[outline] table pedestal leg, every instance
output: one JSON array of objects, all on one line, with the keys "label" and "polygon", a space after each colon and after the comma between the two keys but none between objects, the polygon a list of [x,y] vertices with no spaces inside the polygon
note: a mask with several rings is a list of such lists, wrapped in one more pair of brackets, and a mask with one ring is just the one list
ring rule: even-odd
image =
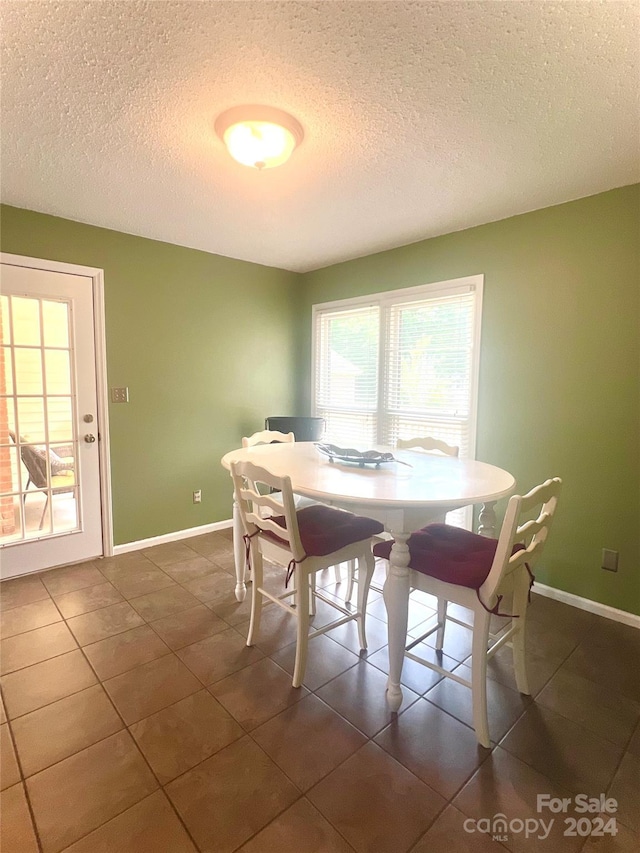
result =
[{"label": "table pedestal leg", "polygon": [[389,671],[387,686],[387,701],[390,708],[395,711],[399,709],[403,699],[400,683],[406,642],[410,585],[409,581],[410,575],[408,567],[410,557],[407,541],[410,534],[403,532],[392,532],[394,543],[391,551],[389,573],[384,585],[383,593],[388,619],[388,637]]},{"label": "table pedestal leg", "polygon": [[236,599],[240,602],[244,601],[246,594],[246,564],[245,547],[243,539],[241,519],[237,503],[234,499],[233,505],[232,524],[234,557],[236,577],[236,584],[235,591]]},{"label": "table pedestal leg", "polygon": [[479,522],[478,533],[483,536],[490,538],[496,538],[497,532],[497,520],[495,510],[495,506],[496,502],[488,502],[483,504],[482,508],[479,515]]}]

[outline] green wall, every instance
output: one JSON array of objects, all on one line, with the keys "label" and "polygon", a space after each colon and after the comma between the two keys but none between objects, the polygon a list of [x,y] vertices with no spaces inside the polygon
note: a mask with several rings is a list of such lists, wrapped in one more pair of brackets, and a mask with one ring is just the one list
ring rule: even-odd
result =
[{"label": "green wall", "polygon": [[[479,401],[477,458],[507,469],[516,476],[519,490],[525,490],[549,476],[561,475],[565,484],[555,528],[536,576],[542,583],[640,615],[640,184],[328,267],[304,276],[306,304],[299,319],[307,337],[301,351],[310,354],[311,304],[482,273],[485,277]],[[620,551],[619,573],[604,572],[600,567],[602,547]],[[300,367],[300,389],[308,389],[309,360]],[[309,405],[308,395],[299,405]]]},{"label": "green wall", "polygon": [[[264,427],[264,416],[294,413],[294,292],[299,286],[299,277],[291,273],[11,207],[1,207],[2,251],[104,269],[108,385],[130,387],[129,404],[109,404],[114,530],[114,543],[121,544],[222,520],[231,516],[231,487],[229,475],[220,466],[221,455],[238,445],[242,436]],[[191,493],[200,487],[203,493],[202,505],[193,505]]]},{"label": "green wall", "polygon": [[[485,275],[477,457],[512,471],[522,491],[548,476],[559,475],[566,481],[556,525],[537,575],[541,582],[633,613],[640,612],[640,184],[321,269],[301,276],[6,206],[2,208],[2,251],[104,268],[109,386],[129,385],[131,403],[110,406],[114,526],[116,545],[230,518],[230,483],[218,460],[241,436],[260,428],[267,414],[303,414],[309,410],[311,307],[314,303],[481,273]],[[599,568],[602,547],[620,551],[619,573],[608,573]],[[191,492],[201,487],[204,503],[192,505]]]}]

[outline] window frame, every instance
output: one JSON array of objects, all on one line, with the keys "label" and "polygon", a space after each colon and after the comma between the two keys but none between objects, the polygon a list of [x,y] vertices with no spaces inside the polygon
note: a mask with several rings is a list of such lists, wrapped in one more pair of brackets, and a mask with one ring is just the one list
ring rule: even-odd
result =
[{"label": "window frame", "polygon": [[479,389],[484,279],[483,273],[468,276],[344,299],[312,304],[311,405],[313,415],[317,416],[316,378],[318,374],[316,362],[318,346],[319,314],[377,306],[380,311],[378,354],[378,389],[376,414],[379,434],[380,425],[383,421],[387,397],[385,385],[387,381],[386,361],[383,356],[388,338],[391,306],[426,299],[450,296],[471,291],[475,292],[472,338],[472,360],[470,380],[468,447],[465,458],[476,459],[477,431],[477,420]]}]

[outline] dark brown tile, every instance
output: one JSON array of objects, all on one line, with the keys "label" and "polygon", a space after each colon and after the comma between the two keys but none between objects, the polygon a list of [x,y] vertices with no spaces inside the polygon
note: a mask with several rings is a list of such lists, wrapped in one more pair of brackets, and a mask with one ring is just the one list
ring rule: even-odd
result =
[{"label": "dark brown tile", "polygon": [[543,707],[532,704],[501,743],[502,747],[552,780],[576,793],[604,792],[612,780],[623,751],[610,742],[600,738],[573,722]]},{"label": "dark brown tile", "polygon": [[139,597],[130,599],[131,606],[147,621],[151,621],[163,618],[198,605],[198,600],[179,584],[168,588],[155,591]]},{"label": "dark brown tile", "polygon": [[626,749],[637,757],[640,758],[640,723],[639,723]]},{"label": "dark brown tile", "polygon": [[235,598],[234,588],[235,584],[232,578],[222,568],[215,566],[215,571],[203,577],[200,577],[185,583],[185,587],[199,600],[209,604],[214,607],[226,604],[231,599],[231,595]]},{"label": "dark brown tile", "polygon": [[[561,665],[562,661],[556,657],[548,657],[537,652],[534,646],[528,645],[526,651],[526,666],[530,692],[531,697],[535,697],[546,684]],[[512,648],[502,646],[487,663],[487,674],[489,678],[502,684],[513,690],[517,690],[517,686],[514,671]],[[469,664],[471,660],[467,659],[464,663]]]},{"label": "dark brown tile", "polygon": [[80,649],[34,665],[3,677],[1,681],[5,706],[10,719],[20,716],[64,697],[80,691],[94,684],[97,680]]},{"label": "dark brown tile", "polygon": [[157,791],[112,819],[67,848],[64,853],[125,853],[196,853],[196,849],[162,790]]},{"label": "dark brown tile", "polygon": [[12,726],[18,752],[25,776],[30,776],[124,728],[122,722],[101,686],[95,685],[23,716],[13,721]]},{"label": "dark brown tile", "polygon": [[[249,588],[244,601],[238,602],[233,591],[236,583],[232,581],[229,590],[229,595],[221,602],[212,601],[211,603],[205,602],[206,606],[231,626],[237,626],[247,622],[250,617],[251,609],[251,596]],[[276,607],[266,599],[263,602],[263,609]]]},{"label": "dark brown tile", "polygon": [[170,650],[166,645],[149,626],[144,624],[140,626],[84,647],[84,652],[101,680],[106,680],[150,661],[169,654]]},{"label": "dark brown tile", "polygon": [[[531,698],[509,688],[491,679],[487,679],[487,703],[490,739],[495,742],[499,741],[524,712],[531,702]],[[426,699],[472,728],[473,724],[472,691],[467,687],[447,678],[443,678],[437,685],[424,694]],[[472,676],[471,667],[460,665],[454,673],[471,682]]]},{"label": "dark brown tile", "polygon": [[444,797],[450,799],[486,758],[490,751],[478,745],[474,731],[424,699],[419,699],[375,737],[375,741],[397,760]]},{"label": "dark brown tile", "polygon": [[[367,647],[364,657],[370,656],[385,646],[388,641],[387,625],[380,620],[367,614],[365,626],[366,632]],[[360,639],[359,641],[357,622],[351,621],[327,632],[326,636],[348,649],[361,658]]]},{"label": "dark brown tile", "polygon": [[0,849],[8,853],[38,853],[38,846],[28,807],[23,785],[18,784],[3,791],[0,795],[0,811],[2,815],[2,821],[0,821]]},{"label": "dark brown tile", "polygon": [[139,571],[157,568],[141,551],[137,550],[108,557],[101,558],[95,561],[95,564],[105,576],[110,580],[114,577],[134,574]]},{"label": "dark brown tile", "polygon": [[213,557],[217,554],[221,554],[226,555],[233,554],[233,543],[225,536],[217,532],[213,532],[188,539],[189,548],[190,547],[199,554],[209,558]]},{"label": "dark brown tile", "polygon": [[145,620],[126,602],[122,602],[69,619],[67,623],[81,646],[85,646],[126,631],[143,624]]},{"label": "dark brown tile", "polygon": [[253,731],[252,736],[272,759],[301,790],[306,791],[367,742],[365,736],[316,696],[308,695]]},{"label": "dark brown tile", "polygon": [[219,552],[211,556],[209,559],[229,574],[235,577],[235,560],[232,552],[230,551],[227,553],[223,552]]},{"label": "dark brown tile", "polygon": [[[260,630],[255,641],[255,646],[267,656],[295,642],[297,633],[297,621],[294,615],[283,610],[279,607],[271,607],[264,610],[261,619]],[[236,626],[236,630],[244,637],[248,637],[249,621]]]},{"label": "dark brown tile", "polygon": [[595,734],[624,748],[640,719],[640,704],[611,690],[603,690],[601,686],[584,678],[569,670],[560,668],[536,698],[536,702],[577,723]]},{"label": "dark brown tile", "polygon": [[205,556],[195,555],[192,558],[165,566],[163,570],[178,583],[184,584],[207,575],[220,570],[209,560]]},{"label": "dark brown tile", "polygon": [[26,605],[37,601],[49,599],[49,594],[42,582],[39,575],[29,575],[3,581],[0,584],[0,611],[5,611],[17,607]]},{"label": "dark brown tile", "polygon": [[26,783],[44,853],[56,853],[147,796],[159,786],[127,731],[121,731],[29,778]]},{"label": "dark brown tile", "polygon": [[472,828],[468,822],[468,818],[450,804],[439,816],[432,826],[411,851],[411,853],[498,853],[506,849],[489,835],[479,831],[474,828],[472,832],[464,828],[467,821],[467,827]]},{"label": "dark brown tile", "polygon": [[[423,694],[441,680],[442,676],[425,666],[415,661],[404,657],[401,678],[401,684],[416,693]],[[423,643],[415,647],[412,652],[424,659],[449,671],[453,671],[458,665],[458,661]],[[377,652],[367,657],[367,661],[387,675],[389,667],[388,658],[388,647],[385,646]]]},{"label": "dark brown tile", "polygon": [[141,553],[160,568],[179,562],[191,559],[197,556],[196,552],[186,544],[179,542],[171,542],[144,549]]},{"label": "dark brown tile", "polygon": [[[447,621],[444,638],[443,651],[447,656],[461,662],[465,660],[472,652],[472,641],[473,635],[471,630],[452,622]],[[423,623],[423,626],[419,625],[413,633],[416,638],[427,630],[435,625],[436,619]],[[435,649],[436,637],[436,633],[432,633],[423,643]]]},{"label": "dark brown tile", "polygon": [[250,731],[309,694],[305,687],[292,688],[291,676],[269,659],[263,659],[213,684],[209,689],[218,700],[246,730]]},{"label": "dark brown tile", "polygon": [[[612,824],[610,820],[612,815],[606,813],[601,816],[604,824],[597,827],[598,832],[602,832],[601,835],[590,834],[583,849],[583,853],[636,853],[640,847],[640,834],[627,827],[614,815]],[[592,822],[591,826],[595,828],[595,819],[590,815]]]},{"label": "dark brown tile", "polygon": [[599,617],[580,609],[559,601],[537,594],[534,587],[531,596],[531,601],[527,615],[528,621],[536,622],[551,632],[575,638],[579,640],[587,634],[600,621]]},{"label": "dark brown tile", "polygon": [[9,726],[6,722],[5,724],[0,725],[0,765],[1,769],[0,778],[0,789],[4,789],[17,784],[20,780],[20,773],[17,762],[14,747],[9,730]]},{"label": "dark brown tile", "polygon": [[56,595],[54,599],[63,616],[68,618],[99,609],[124,600],[121,595],[109,582],[105,582],[61,595]]},{"label": "dark brown tile", "polygon": [[[411,632],[416,630],[418,625],[424,625],[423,630],[427,630],[426,621],[430,619],[434,616],[434,611],[430,608],[426,607],[412,596],[410,599],[408,613],[408,630]],[[368,601],[367,612],[382,621],[387,622],[387,612],[383,597],[379,595],[375,596],[371,595]],[[418,631],[417,635],[422,632]]]},{"label": "dark brown tile", "polygon": [[599,684],[605,689],[619,693],[636,702],[640,702],[640,652],[635,645],[627,646],[624,654],[620,654],[621,645],[612,634],[588,634],[564,663],[563,668]]},{"label": "dark brown tile", "polygon": [[53,596],[61,595],[87,587],[101,584],[105,582],[105,578],[99,570],[90,562],[77,565],[67,566],[50,570],[40,575],[41,579],[48,591]]},{"label": "dark brown tile", "polygon": [[228,624],[204,605],[200,604],[181,612],[150,623],[155,632],[160,636],[169,647],[175,650],[194,643],[219,632],[228,629]]},{"label": "dark brown tile", "polygon": [[[304,686],[313,691],[325,684],[359,662],[360,658],[338,643],[330,639],[325,635],[321,635],[309,641],[305,674],[303,681]],[[296,643],[292,644],[272,654],[272,659],[280,666],[292,675],[294,670],[296,647]]]},{"label": "dark brown tile", "polygon": [[300,853],[353,853],[353,848],[345,842],[335,830],[306,798],[301,798],[243,846],[239,848],[238,853],[284,853],[288,851]]},{"label": "dark brown tile", "polygon": [[3,675],[60,655],[77,648],[77,643],[64,622],[58,622],[50,625],[10,637],[0,641],[0,659],[1,671]]},{"label": "dark brown tile", "polygon": [[636,833],[640,833],[640,759],[634,755],[627,753],[623,758],[613,780],[612,784],[608,792],[608,796],[615,798],[618,804],[617,817]]},{"label": "dark brown tile", "polygon": [[18,607],[3,612],[0,622],[0,637],[5,638],[36,629],[62,620],[62,616],[52,600],[48,598]]},{"label": "dark brown tile", "polygon": [[[392,721],[397,714],[391,711],[386,700],[387,676],[378,669],[364,661],[360,662],[316,691],[317,695],[366,735],[372,737]],[[403,700],[400,710],[400,714],[420,697],[406,688],[403,692]]]},{"label": "dark brown tile", "polygon": [[170,781],[242,736],[244,732],[241,727],[207,691],[201,690],[131,726],[131,732],[162,785]]},{"label": "dark brown tile", "polygon": [[[508,849],[517,853],[535,851],[539,853],[571,853],[581,849],[585,838],[564,836],[565,825],[556,813],[538,810],[538,795],[547,794],[553,798],[572,798],[571,792],[555,783],[497,746],[452,802],[468,818],[490,820],[499,814],[504,815],[509,822],[515,819],[535,821],[536,834],[530,833],[528,838],[523,830],[508,833],[508,838],[502,842]],[[548,829],[550,819],[553,821],[549,832],[538,823],[543,819]]]},{"label": "dark brown tile", "polygon": [[197,679],[172,653],[140,666],[104,682],[104,686],[125,721],[129,725],[162,709],[199,690],[201,686]]},{"label": "dark brown tile", "polygon": [[126,554],[114,559],[118,561],[105,566],[102,570],[111,583],[127,598],[138,597],[165,588],[175,586],[175,582],[168,575],[139,553]]},{"label": "dark brown tile", "polygon": [[231,853],[300,797],[299,792],[271,760],[249,737],[245,736],[203,762],[168,785],[166,791],[200,849],[220,853]]},{"label": "dark brown tile", "polygon": [[220,680],[264,657],[263,653],[255,647],[247,647],[244,638],[233,628],[219,633],[179,650],[176,654],[203,683],[207,685]]},{"label": "dark brown tile", "polygon": [[525,639],[527,654],[531,651],[547,660],[562,662],[571,654],[580,642],[580,638],[584,636],[584,630],[582,626],[578,629],[561,631],[533,618],[526,618]]},{"label": "dark brown tile", "polygon": [[309,791],[307,797],[340,834],[360,853],[406,853],[422,835],[445,804],[442,798],[374,743],[369,742]]}]

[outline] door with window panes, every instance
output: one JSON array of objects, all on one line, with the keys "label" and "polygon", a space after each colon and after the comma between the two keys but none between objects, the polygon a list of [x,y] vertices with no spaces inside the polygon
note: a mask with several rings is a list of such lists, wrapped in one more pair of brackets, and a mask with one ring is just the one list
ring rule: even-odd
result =
[{"label": "door with window panes", "polygon": [[97,410],[93,288],[92,278],[2,261],[0,285],[1,338],[0,357],[0,541],[3,578],[95,557],[103,553]]}]

